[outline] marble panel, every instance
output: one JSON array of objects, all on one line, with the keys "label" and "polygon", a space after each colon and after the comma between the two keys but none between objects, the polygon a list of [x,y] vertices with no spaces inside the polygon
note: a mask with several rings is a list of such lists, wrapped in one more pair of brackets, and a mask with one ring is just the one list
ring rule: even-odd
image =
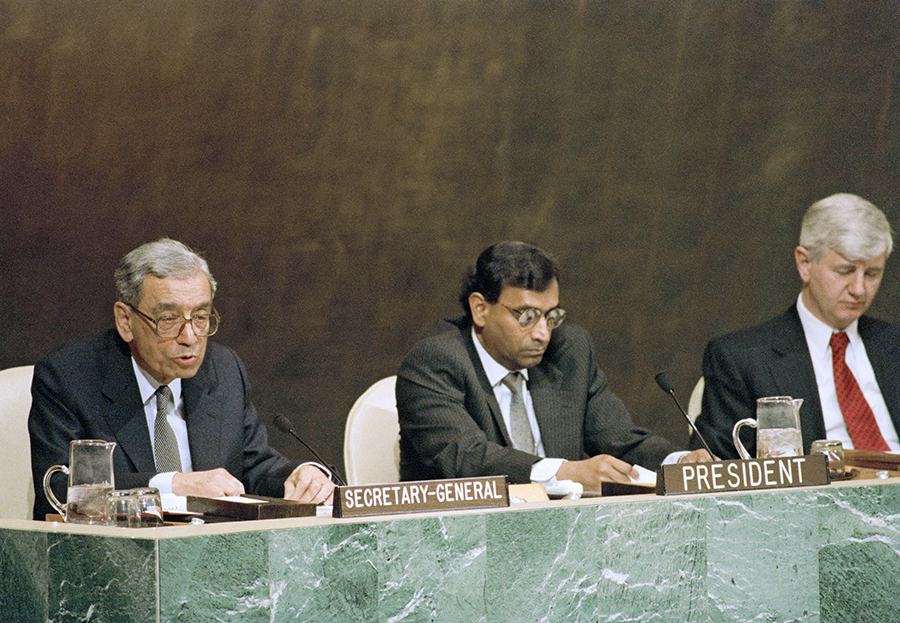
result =
[{"label": "marble panel", "polygon": [[157,568],[156,544],[154,540],[103,537],[81,534],[56,533],[47,535],[48,579],[48,623],[82,623],[86,621],[98,621],[141,623],[155,623],[158,619]]},{"label": "marble panel", "polygon": [[272,531],[270,549],[272,621],[316,622],[321,621],[375,621],[377,609],[377,571],[371,560],[377,548],[376,532],[372,524],[359,523]]},{"label": "marble panel", "polygon": [[876,486],[874,487],[833,489],[821,495],[819,513],[822,546],[819,552],[820,596],[823,623],[839,623],[900,621],[900,486]]},{"label": "marble panel", "polygon": [[5,623],[42,623],[48,620],[48,588],[47,533],[13,530],[0,532],[0,619]]},{"label": "marble panel", "polygon": [[487,517],[487,562],[485,590],[489,604],[486,620],[492,622],[549,621],[565,619],[571,621],[586,620],[596,603],[595,565],[588,554],[596,543],[592,511],[580,506],[556,509],[492,514]]},{"label": "marble panel", "polygon": [[[499,514],[489,517],[488,572],[486,587],[490,599],[505,606],[491,609],[488,621],[613,621],[696,620],[696,614],[705,610],[704,555],[703,532],[696,527],[699,511],[688,503],[676,503],[671,505],[627,504],[565,507],[544,511]],[[646,534],[665,534],[666,545],[660,545],[661,539],[648,539]]]},{"label": "marble panel", "polygon": [[713,622],[751,621],[813,623],[820,621],[818,593],[818,524],[816,511],[818,494],[816,490],[798,490],[702,498],[707,510],[707,557],[710,608],[709,620]]},{"label": "marble panel", "polygon": [[598,600],[597,607],[590,621],[707,621],[706,546],[702,507],[695,498],[678,498],[663,504],[632,503],[596,506],[597,542],[595,547],[597,564]]},{"label": "marble panel", "polygon": [[246,532],[175,539],[160,539],[159,544],[159,560],[160,620],[169,623],[207,623],[211,621],[250,623],[270,623],[271,601],[269,577],[269,531],[252,531]]},{"label": "marble panel", "polygon": [[373,562],[378,571],[379,607],[377,621],[386,622],[466,621],[471,622],[484,621],[489,606],[485,588],[485,571],[487,564],[486,515],[471,515],[461,514],[424,518],[418,521],[395,521],[378,524],[378,551]]},{"label": "marble panel", "polygon": [[447,620],[482,621],[486,609],[484,586],[485,546],[484,515],[449,515],[449,516],[339,525],[308,529],[271,532],[272,618],[277,621],[381,621],[402,622]]}]

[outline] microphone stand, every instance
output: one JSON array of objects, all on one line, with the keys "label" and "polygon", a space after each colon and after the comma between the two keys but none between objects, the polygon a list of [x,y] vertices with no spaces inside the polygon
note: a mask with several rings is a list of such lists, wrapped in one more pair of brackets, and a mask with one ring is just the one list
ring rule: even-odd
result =
[{"label": "microphone stand", "polygon": [[697,428],[694,422],[680,404],[675,395],[674,389],[669,382],[665,372],[659,372],[654,378],[661,389],[672,397],[675,403],[707,451],[714,460],[715,456],[706,441]]},{"label": "microphone stand", "polygon": [[302,444],[317,460],[328,468],[332,473],[339,486],[347,486],[345,482],[335,467],[327,462],[308,444],[295,432],[291,423],[285,416],[279,415],[274,420],[275,427],[282,432],[290,435]]}]

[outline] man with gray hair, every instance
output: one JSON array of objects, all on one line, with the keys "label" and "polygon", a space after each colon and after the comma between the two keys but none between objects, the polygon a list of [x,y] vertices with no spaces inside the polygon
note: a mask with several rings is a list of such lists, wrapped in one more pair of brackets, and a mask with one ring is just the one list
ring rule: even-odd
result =
[{"label": "man with gray hair", "polygon": [[[900,452],[900,373],[895,352],[900,344],[900,327],[864,315],[874,299],[883,276],[885,263],[892,250],[892,233],[885,215],[873,204],[853,194],[834,194],[813,204],[803,216],[799,244],[793,252],[803,287],[796,303],[782,314],[758,326],[717,338],[709,342],[703,358],[704,392],[702,410],[696,424],[716,455],[724,459],[739,458],[732,442],[732,428],[739,419],[755,417],[757,398],[783,395],[804,399],[800,414],[804,453],[808,453],[812,442],[819,439],[841,440],[845,448]],[[755,454],[755,440],[744,442],[749,452]],[[695,434],[691,441],[692,447],[701,447]]]},{"label": "man with gray hair", "polygon": [[[43,475],[52,464],[68,464],[70,442],[75,439],[100,439],[116,442],[113,458],[116,487],[121,489],[152,486],[164,493],[210,497],[248,493],[319,503],[330,500],[334,487],[324,466],[290,461],[268,446],[267,432],[249,398],[249,383],[242,363],[234,351],[207,341],[217,330],[220,318],[213,306],[216,284],[204,259],[181,243],[166,238],[140,246],[126,255],[114,275],[120,298],[114,305],[115,328],[59,350],[36,364],[32,389],[33,403],[29,418],[35,498],[34,519],[41,519],[53,511],[43,494]],[[64,479],[51,483],[58,499],[64,499],[66,488]]]}]

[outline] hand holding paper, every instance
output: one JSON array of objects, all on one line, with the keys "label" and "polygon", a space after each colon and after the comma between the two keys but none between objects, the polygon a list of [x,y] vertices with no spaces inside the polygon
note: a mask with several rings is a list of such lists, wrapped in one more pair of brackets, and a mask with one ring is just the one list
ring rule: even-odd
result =
[{"label": "hand holding paper", "polygon": [[581,484],[586,491],[600,491],[602,482],[630,483],[641,476],[639,472],[630,464],[609,455],[598,455],[585,460],[563,462],[557,472],[556,477],[557,481],[570,480]]},{"label": "hand holding paper", "polygon": [[638,473],[637,478],[632,478],[632,483],[637,484],[643,484],[655,486],[656,482],[656,473],[638,465],[633,466]]}]

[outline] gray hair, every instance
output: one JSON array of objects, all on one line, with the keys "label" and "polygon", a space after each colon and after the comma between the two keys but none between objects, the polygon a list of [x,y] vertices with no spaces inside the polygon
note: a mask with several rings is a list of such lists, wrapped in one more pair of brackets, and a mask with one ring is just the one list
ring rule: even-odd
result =
[{"label": "gray hair", "polygon": [[893,246],[891,227],[883,212],[870,202],[856,195],[844,193],[832,195],[814,203],[805,213],[802,221],[799,244],[808,250],[813,261],[817,261],[826,247],[852,261],[867,260],[884,253],[886,257],[890,255]]},{"label": "gray hair", "polygon": [[168,238],[163,238],[154,242],[147,243],[133,250],[124,256],[114,274],[120,301],[136,306],[140,300],[144,278],[149,274],[161,279],[167,277],[188,278],[202,271],[209,282],[211,297],[215,296],[216,282],[210,272],[207,262],[197,253],[182,243]]}]

